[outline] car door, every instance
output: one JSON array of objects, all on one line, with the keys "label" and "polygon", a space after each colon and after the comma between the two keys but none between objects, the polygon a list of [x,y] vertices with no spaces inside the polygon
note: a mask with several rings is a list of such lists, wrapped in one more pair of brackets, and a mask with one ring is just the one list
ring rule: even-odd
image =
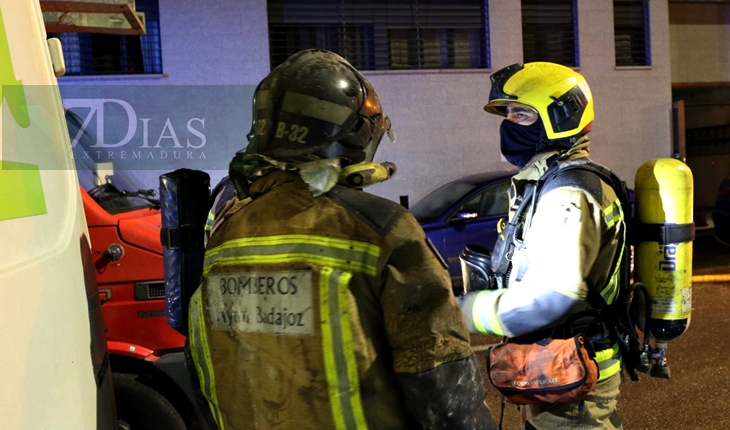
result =
[{"label": "car door", "polygon": [[460,262],[458,256],[467,244],[477,244],[492,250],[497,238],[497,224],[500,219],[507,216],[509,203],[508,194],[510,183],[509,178],[505,178],[500,181],[488,184],[470,197],[453,211],[447,221],[447,227],[443,230],[444,242],[444,258],[447,262],[452,279],[461,276]]}]

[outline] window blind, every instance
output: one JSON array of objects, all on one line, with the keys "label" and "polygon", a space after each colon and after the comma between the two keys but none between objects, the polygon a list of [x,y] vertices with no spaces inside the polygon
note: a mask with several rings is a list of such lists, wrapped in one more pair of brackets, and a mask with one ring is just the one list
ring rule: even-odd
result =
[{"label": "window blind", "polygon": [[523,62],[545,61],[552,62],[571,67],[579,66],[577,14],[575,0],[522,0]]},{"label": "window blind", "polygon": [[488,9],[485,0],[456,0],[447,2],[427,0],[384,0],[369,2],[350,0],[269,0],[268,5],[269,36],[271,68],[275,67],[300,50],[316,48],[329,50],[340,54],[360,70],[468,68],[489,68]]},{"label": "window blind", "polygon": [[641,66],[650,65],[650,49],[648,1],[620,0],[613,1],[614,11],[615,53],[616,66]]}]

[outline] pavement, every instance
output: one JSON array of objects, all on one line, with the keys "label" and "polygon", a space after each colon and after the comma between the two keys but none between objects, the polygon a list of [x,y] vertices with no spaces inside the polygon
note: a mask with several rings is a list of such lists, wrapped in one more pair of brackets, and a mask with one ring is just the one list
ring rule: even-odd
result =
[{"label": "pavement", "polygon": [[[625,377],[618,400],[618,411],[623,420],[623,429],[628,430],[699,430],[730,429],[730,417],[725,413],[730,403],[730,280],[716,282],[694,282],[692,287],[693,301],[690,325],[686,332],[676,339],[669,342],[667,356],[671,374],[671,379],[659,379],[640,373],[638,382]],[[714,240],[712,229],[700,230],[693,244],[693,275],[729,275],[710,277],[706,279],[730,279],[730,249]],[[472,335],[472,344],[485,373],[484,351],[488,345],[499,342],[498,337]],[[505,408],[503,430],[521,430],[519,411],[515,405],[507,404]],[[488,391],[487,401],[495,419],[499,420],[501,395],[485,380]]]}]

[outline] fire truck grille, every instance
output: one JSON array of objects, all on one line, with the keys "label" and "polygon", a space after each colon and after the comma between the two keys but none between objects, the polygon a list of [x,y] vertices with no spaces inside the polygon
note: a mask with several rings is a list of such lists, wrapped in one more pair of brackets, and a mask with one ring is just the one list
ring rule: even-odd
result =
[{"label": "fire truck grille", "polygon": [[165,288],[164,281],[152,281],[148,282],[139,282],[135,284],[135,300],[156,300],[165,298]]}]

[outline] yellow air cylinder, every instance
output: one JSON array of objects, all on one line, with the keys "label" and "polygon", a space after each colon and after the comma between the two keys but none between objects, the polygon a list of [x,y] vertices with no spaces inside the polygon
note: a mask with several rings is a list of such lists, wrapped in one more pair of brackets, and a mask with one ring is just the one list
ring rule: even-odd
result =
[{"label": "yellow air cylinder", "polygon": [[692,241],[694,237],[693,210],[693,179],[691,170],[681,161],[669,157],[649,160],[638,169],[635,178],[636,247],[635,253],[636,279],[647,287],[652,297],[652,310],[650,324],[651,333],[659,348],[665,348],[666,342],[677,337],[686,331],[690,323],[692,300],[691,288],[692,282]]}]

